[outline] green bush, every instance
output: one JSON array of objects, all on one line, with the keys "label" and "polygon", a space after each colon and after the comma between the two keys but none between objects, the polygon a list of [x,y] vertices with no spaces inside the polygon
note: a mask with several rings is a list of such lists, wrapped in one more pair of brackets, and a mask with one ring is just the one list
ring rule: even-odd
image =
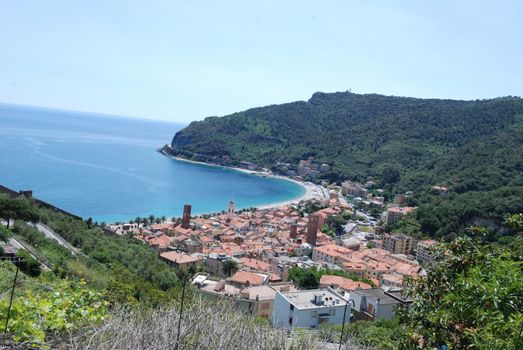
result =
[{"label": "green bush", "polygon": [[[97,324],[108,317],[108,303],[102,293],[86,288],[85,282],[75,283],[68,281],[60,281],[53,284],[47,292],[38,292],[28,289],[13,301],[8,328],[9,333],[15,341],[44,342],[47,334],[68,330],[72,330],[87,324]],[[8,307],[8,298],[0,299],[0,323],[4,325]]]},{"label": "green bush", "polygon": [[12,234],[12,232],[6,228],[4,226],[0,225],[0,241],[7,241]]},{"label": "green bush", "polygon": [[29,254],[26,250],[20,249],[16,255],[20,259],[18,263],[20,270],[29,275],[35,277],[40,275],[41,271],[40,263]]}]

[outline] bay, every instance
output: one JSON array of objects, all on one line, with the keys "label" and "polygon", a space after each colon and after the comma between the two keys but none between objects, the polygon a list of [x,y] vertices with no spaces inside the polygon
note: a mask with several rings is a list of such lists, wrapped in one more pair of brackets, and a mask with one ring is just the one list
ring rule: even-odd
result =
[{"label": "bay", "polygon": [[169,142],[177,131],[183,128],[183,124],[133,118],[5,104],[0,104],[0,183],[17,191],[32,189],[34,196],[82,217],[90,217],[99,222],[127,221],[136,217],[150,215],[172,217],[181,215],[184,203],[192,204],[194,214],[222,211],[226,209],[230,199],[234,199],[237,208],[245,208],[287,201],[304,195],[304,188],[290,181],[274,178],[267,178],[228,169],[173,160],[158,153],[156,149]]}]

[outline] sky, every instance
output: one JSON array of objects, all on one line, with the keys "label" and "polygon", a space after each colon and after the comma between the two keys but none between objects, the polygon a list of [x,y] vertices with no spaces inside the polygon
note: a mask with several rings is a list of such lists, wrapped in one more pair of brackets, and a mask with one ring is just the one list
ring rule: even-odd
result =
[{"label": "sky", "polygon": [[97,0],[81,1],[59,0],[0,0],[0,102],[29,105],[184,122],[202,119],[207,116],[224,115],[254,107],[309,99],[314,92],[346,91],[404,96],[461,99],[478,99],[523,94],[523,1],[485,0],[339,1],[276,0],[252,1],[165,1]]}]

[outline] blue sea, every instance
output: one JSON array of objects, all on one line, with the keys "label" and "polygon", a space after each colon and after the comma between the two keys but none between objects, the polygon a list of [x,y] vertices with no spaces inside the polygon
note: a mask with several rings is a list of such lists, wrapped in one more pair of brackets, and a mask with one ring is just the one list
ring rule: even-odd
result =
[{"label": "blue sea", "polygon": [[182,128],[183,124],[42,108],[0,104],[0,183],[17,191],[32,189],[34,196],[72,213],[101,222],[127,221],[136,217],[150,215],[172,217],[181,215],[184,203],[192,204],[194,214],[218,212],[226,209],[231,198],[235,201],[237,209],[291,200],[302,195],[305,191],[301,186],[286,180],[262,177],[222,168],[184,162],[171,159],[158,153],[156,149],[170,142],[175,133]]}]

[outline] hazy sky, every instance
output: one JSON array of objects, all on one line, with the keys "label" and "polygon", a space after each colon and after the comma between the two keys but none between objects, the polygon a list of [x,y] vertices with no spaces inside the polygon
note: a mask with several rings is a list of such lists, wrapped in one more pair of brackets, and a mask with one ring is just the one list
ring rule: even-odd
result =
[{"label": "hazy sky", "polygon": [[523,94],[523,1],[442,0],[382,1],[291,1],[287,0],[263,1],[141,1],[91,0],[87,1],[55,0],[0,0],[0,102],[7,102],[186,122],[212,115],[222,115],[257,106],[308,99],[315,91],[332,92],[350,90],[360,93],[372,92],[406,96],[471,99]]}]

